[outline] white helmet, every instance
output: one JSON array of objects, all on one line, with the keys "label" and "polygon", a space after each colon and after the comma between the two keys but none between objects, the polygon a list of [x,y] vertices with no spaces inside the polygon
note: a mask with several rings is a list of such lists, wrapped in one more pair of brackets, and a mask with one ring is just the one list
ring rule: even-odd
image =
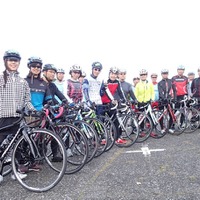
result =
[{"label": "white helmet", "polygon": [[111,72],[115,74],[117,74],[119,71],[117,67],[111,67],[109,72]]},{"label": "white helmet", "polygon": [[118,70],[118,73],[125,73],[125,75],[127,71],[125,70],[127,69],[121,68]]},{"label": "white helmet", "polygon": [[65,74],[65,72],[62,68],[58,68],[60,69],[57,69],[57,73],[61,73]]},{"label": "white helmet", "polygon": [[76,65],[71,66],[70,69],[69,74],[72,75],[70,74],[74,71],[80,71],[80,76],[82,74],[82,70],[80,66],[75,64]]},{"label": "white helmet", "polygon": [[162,69],[161,72],[161,74],[165,74],[169,73],[169,70],[167,69]]},{"label": "white helmet", "polygon": [[181,65],[177,67],[177,70],[185,70],[185,67],[182,65]]},{"label": "white helmet", "polygon": [[139,72],[139,75],[146,74],[148,74],[147,70],[143,69]]}]

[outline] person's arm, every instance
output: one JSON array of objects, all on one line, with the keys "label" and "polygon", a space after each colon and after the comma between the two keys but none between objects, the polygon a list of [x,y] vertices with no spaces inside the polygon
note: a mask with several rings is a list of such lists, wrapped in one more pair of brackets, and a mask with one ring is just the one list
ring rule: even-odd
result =
[{"label": "person's arm", "polygon": [[118,93],[120,97],[120,99],[124,102],[126,102],[127,101],[121,86],[121,84],[122,83],[118,82],[118,88],[117,86]]},{"label": "person's arm", "polygon": [[151,82],[150,84],[150,95],[151,93],[150,97],[153,102],[155,99],[155,95],[154,86]]},{"label": "person's arm", "polygon": [[136,102],[137,102],[137,100],[133,91],[133,88],[131,84],[129,86],[129,94],[132,100]]},{"label": "person's arm", "polygon": [[[165,99],[165,92],[162,86],[162,82],[164,81],[160,81],[158,84],[159,98],[161,99]],[[166,81],[167,81],[167,80],[166,79]]]}]

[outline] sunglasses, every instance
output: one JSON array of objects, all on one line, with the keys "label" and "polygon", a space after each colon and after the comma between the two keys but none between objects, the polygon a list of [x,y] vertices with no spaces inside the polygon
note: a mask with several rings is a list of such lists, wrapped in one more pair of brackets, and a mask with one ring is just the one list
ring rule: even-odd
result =
[{"label": "sunglasses", "polygon": [[98,72],[102,71],[98,68],[94,68],[95,71],[100,71]]},{"label": "sunglasses", "polygon": [[146,76],[148,74],[140,74],[140,76]]},{"label": "sunglasses", "polygon": [[150,77],[153,78],[158,78],[156,77]]},{"label": "sunglasses", "polygon": [[18,62],[21,61],[17,58],[8,58],[7,60],[11,62]]},{"label": "sunglasses", "polygon": [[29,67],[41,69],[43,67],[40,65],[32,65]]},{"label": "sunglasses", "polygon": [[78,74],[80,74],[80,71],[73,71],[73,73]]}]

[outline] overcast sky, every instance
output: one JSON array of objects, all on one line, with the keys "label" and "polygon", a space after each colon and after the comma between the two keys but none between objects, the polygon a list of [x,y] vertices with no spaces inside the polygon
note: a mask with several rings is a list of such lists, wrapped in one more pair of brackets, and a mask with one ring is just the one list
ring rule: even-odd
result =
[{"label": "overcast sky", "polygon": [[[51,63],[60,68],[64,68],[68,74],[69,67],[75,64],[79,64],[88,75],[91,70],[91,64],[95,61],[100,61],[103,65],[102,77],[107,79],[108,69],[113,66],[128,69],[127,80],[131,81],[134,76],[138,76],[139,70],[143,68],[148,69],[149,73],[155,72],[159,74],[162,68],[168,68],[170,71],[170,76],[175,75],[176,69],[180,64],[186,66],[186,73],[189,71],[196,71],[200,64],[200,30],[199,26],[200,14],[199,0],[97,0],[14,0],[0,0],[0,57],[8,49],[13,49],[17,50],[21,53],[22,59],[19,71],[24,78],[28,72],[26,65],[28,57],[33,56],[39,56],[43,59],[44,63]],[[4,69],[2,58],[0,61],[1,71]]]}]

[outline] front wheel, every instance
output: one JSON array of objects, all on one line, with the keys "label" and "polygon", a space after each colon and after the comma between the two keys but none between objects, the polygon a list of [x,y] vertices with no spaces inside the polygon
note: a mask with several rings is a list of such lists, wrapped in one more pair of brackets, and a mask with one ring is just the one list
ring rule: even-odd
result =
[{"label": "front wheel", "polygon": [[[65,148],[63,143],[60,137],[54,134],[53,132],[42,129],[34,129],[30,133],[26,133],[21,137],[19,139],[15,145],[13,149],[12,158],[12,167],[14,175],[20,184],[25,188],[31,191],[38,192],[44,192],[49,190],[56,186],[60,181],[65,173],[67,160]],[[53,152],[52,141],[55,147],[56,146],[59,150],[60,155],[63,159],[58,162],[53,162],[52,157]],[[20,176],[19,172],[27,174],[26,178],[20,180]]]}]

